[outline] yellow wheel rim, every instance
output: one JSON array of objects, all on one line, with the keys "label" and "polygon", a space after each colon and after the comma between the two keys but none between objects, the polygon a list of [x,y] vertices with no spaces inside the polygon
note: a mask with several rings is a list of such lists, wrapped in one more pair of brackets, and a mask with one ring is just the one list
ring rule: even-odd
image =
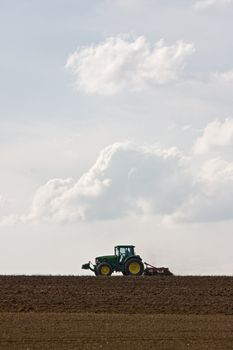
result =
[{"label": "yellow wheel rim", "polygon": [[131,264],[130,262],[129,269],[130,273],[133,274],[138,274],[140,271],[140,264],[137,262],[132,262]]},{"label": "yellow wheel rim", "polygon": [[105,265],[101,267],[101,275],[108,275],[110,273],[110,269],[109,266]]}]

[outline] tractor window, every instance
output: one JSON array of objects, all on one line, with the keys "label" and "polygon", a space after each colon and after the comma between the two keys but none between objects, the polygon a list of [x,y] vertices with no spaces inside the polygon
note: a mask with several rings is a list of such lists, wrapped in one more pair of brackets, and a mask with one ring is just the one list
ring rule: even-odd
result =
[{"label": "tractor window", "polygon": [[118,255],[120,255],[120,261],[121,261],[127,257],[130,256],[134,255],[134,252],[133,247],[121,247],[120,246]]},{"label": "tractor window", "polygon": [[122,247],[118,250],[120,251],[120,255],[122,256],[126,256],[128,252],[127,248],[123,247]]}]

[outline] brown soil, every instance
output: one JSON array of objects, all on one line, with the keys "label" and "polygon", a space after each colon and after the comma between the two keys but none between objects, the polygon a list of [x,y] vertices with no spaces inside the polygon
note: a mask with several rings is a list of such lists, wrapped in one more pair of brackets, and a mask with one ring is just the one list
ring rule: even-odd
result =
[{"label": "brown soil", "polygon": [[67,349],[214,349],[233,349],[233,277],[120,277],[71,277],[63,276],[57,277],[47,276],[43,277],[33,276],[0,276],[0,349]]},{"label": "brown soil", "polygon": [[0,276],[0,312],[26,312],[30,311],[41,312],[76,312],[81,313],[85,312],[104,313],[124,313],[129,314],[134,313],[155,314],[153,313],[180,314],[218,314],[233,315],[233,277],[157,277],[153,276],[139,277],[71,277],[64,276],[56,277]]}]

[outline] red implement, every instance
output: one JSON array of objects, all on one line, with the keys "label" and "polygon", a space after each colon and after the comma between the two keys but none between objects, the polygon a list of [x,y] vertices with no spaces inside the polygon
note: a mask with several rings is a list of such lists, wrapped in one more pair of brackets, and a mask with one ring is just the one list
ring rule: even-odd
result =
[{"label": "red implement", "polygon": [[170,268],[162,267],[156,267],[149,264],[145,262],[146,267],[144,271],[144,275],[150,276],[154,275],[163,276],[170,276],[174,274],[168,269]]}]

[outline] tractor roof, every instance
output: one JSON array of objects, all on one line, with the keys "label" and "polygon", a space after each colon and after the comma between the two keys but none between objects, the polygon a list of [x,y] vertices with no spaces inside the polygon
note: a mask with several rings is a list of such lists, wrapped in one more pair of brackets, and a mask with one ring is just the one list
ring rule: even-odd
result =
[{"label": "tractor roof", "polygon": [[115,248],[124,247],[131,247],[135,248],[135,246],[133,245],[119,245],[115,246]]}]

